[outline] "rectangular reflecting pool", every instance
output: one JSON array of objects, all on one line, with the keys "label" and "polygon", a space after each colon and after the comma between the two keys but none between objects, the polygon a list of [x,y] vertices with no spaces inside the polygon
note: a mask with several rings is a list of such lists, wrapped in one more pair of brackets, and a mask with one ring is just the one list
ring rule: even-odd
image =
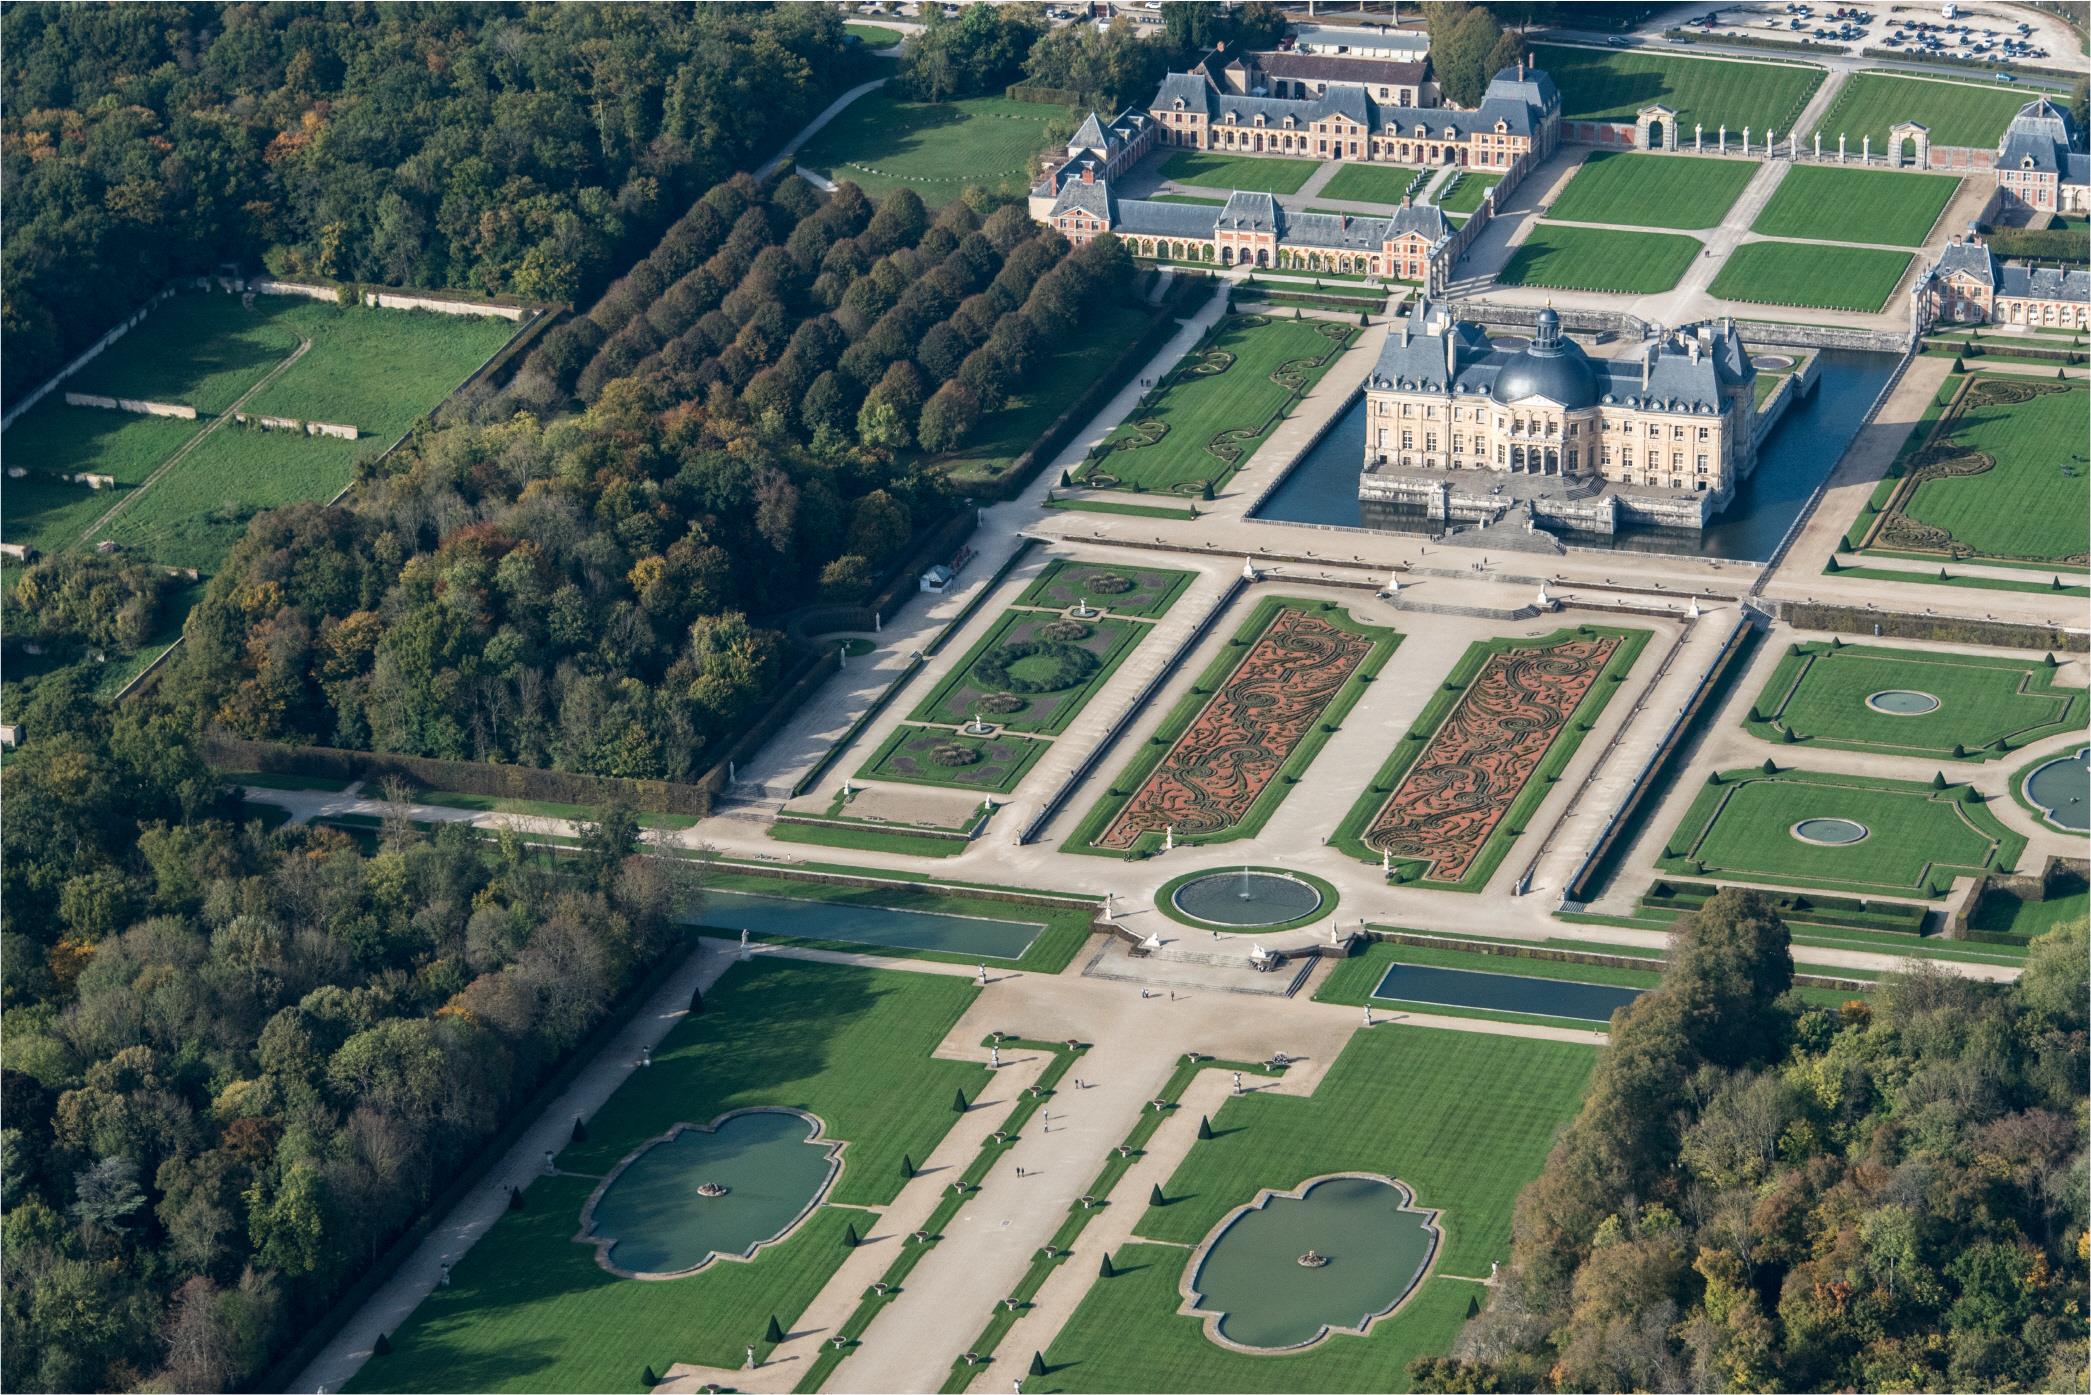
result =
[{"label": "rectangular reflecting pool", "polygon": [[1046,927],[1042,924],[946,914],[847,901],[802,899],[719,890],[704,890],[687,919],[702,926],[725,931],[942,952],[1001,959],[1019,959]]},{"label": "rectangular reflecting pool", "polygon": [[1571,1018],[1601,1023],[1608,1022],[1613,1011],[1632,1002],[1644,990],[1607,985],[1401,963],[1393,964],[1374,990],[1373,997],[1379,999]]}]

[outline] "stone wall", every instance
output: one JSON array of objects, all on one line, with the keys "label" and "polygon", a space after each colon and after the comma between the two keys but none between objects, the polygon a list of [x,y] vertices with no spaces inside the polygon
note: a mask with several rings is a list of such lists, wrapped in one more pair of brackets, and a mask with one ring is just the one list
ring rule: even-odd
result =
[{"label": "stone wall", "polygon": [[1748,348],[1769,347],[1854,350],[1903,354],[1910,348],[1911,336],[1907,332],[1852,329],[1832,326],[1800,325],[1738,320],[1736,326]]},{"label": "stone wall", "polygon": [[85,349],[44,383],[27,394],[0,417],[0,430],[10,425],[23,413],[45,397],[66,379],[90,362],[146,317],[155,305],[174,292],[171,286],[164,289]]},{"label": "stone wall", "polygon": [[257,278],[247,283],[246,289],[262,294],[299,296],[310,299],[331,302],[339,299],[335,288],[329,286],[281,281],[268,278]]},{"label": "stone wall", "polygon": [[424,310],[442,314],[498,317],[518,323],[531,313],[526,307],[488,302],[478,302],[447,298],[427,294],[375,290],[364,293],[364,303],[380,308]]},{"label": "stone wall", "polygon": [[359,429],[352,425],[309,421],[294,418],[234,413],[234,420],[241,425],[251,425],[263,430],[287,431],[305,434],[353,440],[359,437]]},{"label": "stone wall", "polygon": [[121,411],[134,414],[189,420],[195,420],[198,414],[193,406],[156,402],[140,399],[122,398],[68,391],[63,396],[67,405]]}]

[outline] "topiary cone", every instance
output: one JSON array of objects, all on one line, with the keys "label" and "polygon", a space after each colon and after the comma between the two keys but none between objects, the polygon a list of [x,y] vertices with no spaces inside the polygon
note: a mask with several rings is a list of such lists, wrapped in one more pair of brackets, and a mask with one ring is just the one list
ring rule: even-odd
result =
[{"label": "topiary cone", "polygon": [[512,1210],[519,1210],[524,1209],[525,1203],[523,1195],[519,1187],[512,1186],[508,1206]]},{"label": "topiary cone", "polygon": [[383,1356],[389,1354],[393,1348],[388,1335],[381,1332],[374,1341],[372,1351],[374,1356]]},{"label": "topiary cone", "polygon": [[585,1140],[587,1136],[586,1126],[581,1116],[576,1114],[571,1137],[572,1142],[580,1142]]},{"label": "topiary cone", "polygon": [[776,1317],[773,1313],[768,1320],[764,1336],[765,1342],[774,1345],[781,1343],[786,1336]]},{"label": "topiary cone", "polygon": [[644,1369],[642,1376],[642,1384],[650,1388],[659,1383],[658,1378],[649,1364]]},{"label": "topiary cone", "polygon": [[901,1163],[901,1168],[904,1179],[912,1179],[915,1174],[915,1167],[910,1156],[904,1154]]},{"label": "topiary cone", "polygon": [[1104,1279],[1114,1278],[1116,1273],[1108,1251],[1101,1256],[1099,1272],[1100,1277]]},{"label": "topiary cone", "polygon": [[1029,1368],[1029,1375],[1036,1377],[1041,1377],[1048,1374],[1048,1369],[1041,1353],[1035,1350]]},{"label": "topiary cone", "polygon": [[1197,1133],[1198,1140],[1210,1140],[1214,1137],[1209,1121],[1209,1117],[1201,1116]]},{"label": "topiary cone", "polygon": [[962,1113],[966,1112],[969,1106],[966,1098],[962,1090],[956,1090],[953,1107],[955,1112]]},{"label": "topiary cone", "polygon": [[860,1243],[860,1238],[852,1223],[846,1226],[843,1243],[845,1248],[856,1248]]},{"label": "topiary cone", "polygon": [[688,1010],[690,1015],[700,1015],[703,1011],[703,1000],[701,989],[693,989]]},{"label": "topiary cone", "polygon": [[1158,1184],[1154,1184],[1151,1188],[1150,1205],[1156,1207],[1161,1207],[1167,1204],[1166,1198]]}]

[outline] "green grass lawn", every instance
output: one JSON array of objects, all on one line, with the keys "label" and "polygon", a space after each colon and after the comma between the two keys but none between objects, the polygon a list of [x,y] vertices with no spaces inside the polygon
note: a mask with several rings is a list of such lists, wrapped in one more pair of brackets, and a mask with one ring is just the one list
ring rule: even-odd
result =
[{"label": "green grass lawn", "polygon": [[844,25],[845,33],[857,38],[867,47],[873,49],[883,49],[902,42],[905,36],[904,32],[876,25],[851,22]]},{"label": "green grass lawn", "polygon": [[1979,379],[1940,430],[1940,440],[1990,459],[1990,470],[1931,478],[1921,473],[1901,509],[1918,523],[1942,532],[1971,556],[2040,561],[2082,559],[2091,529],[2091,466],[2087,466],[2085,422],[2091,394],[2082,383],[2038,385],[2045,389],[2021,401],[1995,400],[2020,395],[2024,380]]},{"label": "green grass lawn", "polygon": [[[203,422],[139,416],[126,413],[65,406],[56,394],[30,408],[0,439],[0,450],[9,465],[29,469],[29,475],[5,481],[5,509],[0,511],[0,536],[47,553],[78,547],[94,523],[203,426]],[[108,473],[118,481],[117,488],[97,490],[57,477],[76,473]]]},{"label": "green grass lawn", "polygon": [[1196,574],[1173,569],[1120,566],[1055,558],[1017,599],[1016,604],[1063,611],[1082,603],[1107,609],[1114,615],[1154,619],[1168,612]]},{"label": "green grass lawn", "polygon": [[2065,925],[2083,922],[2091,912],[2091,893],[2081,879],[2073,879],[2041,900],[2028,900],[2008,891],[1992,890],[1985,894],[1970,927],[1979,931],[2009,935],[2022,939],[2030,939]]},{"label": "green grass lawn", "polygon": [[[436,1290],[392,1336],[393,1353],[367,1362],[348,1388],[369,1391],[641,1391],[644,1366],[662,1374],[678,1360],[737,1368],[749,1342],[764,1354],[763,1331],[772,1313],[788,1329],[842,1260],[844,1225],[867,1231],[876,1223],[850,1208],[889,1203],[902,1186],[901,1157],[926,1158],[954,1121],[953,1093],[978,1094],[989,1080],[980,1066],[930,1056],[978,991],[965,979],[770,959],[735,965],[706,996],[704,1013],[683,1019],[654,1053],[652,1067],[628,1080],[589,1122],[587,1138],[559,1155],[560,1176],[541,1178],[527,1190],[525,1209],[508,1212],[455,1264],[450,1285]],[[848,1141],[829,1200],[795,1232],[746,1263],[716,1262],[686,1279],[642,1281],[618,1278],[596,1265],[594,1248],[574,1243],[582,1206],[599,1179],[622,1159],[678,1122],[704,1123],[730,1109],[788,1105],[820,1116],[830,1136]]]},{"label": "green grass lawn", "polygon": [[1963,574],[1942,575],[1926,571],[1910,571],[1878,567],[1861,567],[1843,566],[1833,573],[1826,568],[1823,574],[1863,580],[1878,580],[1921,585],[1937,585],[2011,592],[2062,595],[2078,597],[2091,595],[2091,589],[2081,584],[2060,586],[2029,580],[2011,580]]},{"label": "green grass lawn", "polygon": [[1877,156],[1888,151],[1890,126],[1906,120],[1926,124],[1933,147],[1957,146],[1995,149],[2010,120],[2030,96],[2011,87],[1937,80],[1899,74],[1860,72],[1850,74],[1817,128],[1825,151],[1833,151],[1839,134],[1845,135],[1847,152],[1855,158],[1861,151],[1863,138],[1871,137],[1871,149]]},{"label": "green grass lawn", "polygon": [[[1789,769],[1769,776],[1754,768],[1722,773],[1720,785],[1707,784],[1670,837],[1657,867],[1665,873],[1710,876],[1772,884],[1934,898],[1945,894],[1953,877],[2011,870],[2024,850],[2025,838],[2007,829],[1981,805],[1962,802],[1967,786],[1953,785],[1935,792],[1927,784]],[[1847,846],[1823,846],[1802,841],[1790,831],[1801,819],[1849,819],[1867,828],[1868,837]]]},{"label": "green grass lawn", "polygon": [[1783,131],[1790,129],[1826,75],[1822,68],[1795,63],[1705,59],[1647,52],[1534,45],[1534,61],[1552,76],[1562,93],[1564,120],[1632,121],[1639,109],[1657,101],[1677,110],[1680,147],[1690,144],[1695,123],[1702,125],[1709,141],[1723,124],[1737,136],[1745,125],[1760,133],[1768,126]]},{"label": "green grass lawn", "polygon": [[1355,334],[1356,328],[1319,319],[1275,318],[1254,314],[1227,316],[1125,420],[1079,474],[1085,482],[1106,474],[1123,486],[1196,495],[1208,481],[1216,487],[1247,460],[1296,399],[1310,390]]},{"label": "green grass lawn", "polygon": [[1753,242],[1735,247],[1709,288],[1714,297],[1752,303],[1812,307],[1871,313],[1882,310],[1913,258],[1908,254],[1879,249],[1776,242]]},{"label": "green grass lawn", "polygon": [[1319,197],[1340,201],[1352,201],[1399,205],[1419,172],[1413,168],[1372,164],[1347,164],[1322,188]]},{"label": "green grass lawn", "polygon": [[1497,277],[1499,284],[1639,294],[1657,293],[1674,287],[1703,246],[1696,238],[1673,234],[1639,233],[1539,223],[1532,230]]},{"label": "green grass lawn", "polygon": [[[1789,730],[1805,745],[1945,760],[1960,758],[1976,762],[2004,757],[1992,744],[2004,740],[2017,747],[2053,734],[2084,727],[2085,691],[2055,687],[2051,670],[2036,658],[2015,659],[1857,645],[1808,644],[1783,657],[1750,711],[1745,727],[1764,740],[1783,742]],[[1866,706],[1867,696],[1895,688],[1927,693],[1941,702],[1936,711],[1914,715],[1890,715]]]},{"label": "green grass lawn", "polygon": [[1752,230],[1765,236],[1920,247],[1960,184],[1957,176],[1817,165],[1796,165],[1787,170],[1773,195],[1752,225]]},{"label": "green grass lawn", "polygon": [[1548,219],[1680,229],[1716,227],[1759,167],[1753,163],[1670,154],[1636,153],[1598,150],[1589,155],[1560,196],[1547,208]]},{"label": "green grass lawn", "polygon": [[1456,176],[1449,189],[1442,192],[1435,202],[1446,214],[1470,214],[1478,210],[1486,193],[1500,182],[1502,175],[1476,171],[1468,171]]},{"label": "green grass lawn", "polygon": [[[1138,1239],[1165,1243],[1127,1245],[1112,1256],[1118,1277],[1097,1280],[1046,1354],[1048,1374],[1025,1381],[1027,1391],[1399,1391],[1408,1389],[1407,1362],[1418,1356],[1443,1352],[1485,1289],[1471,1281],[1508,1254],[1512,1207],[1518,1190],[1537,1173],[1554,1135],[1578,1106],[1595,1053],[1584,1046],[1383,1025],[1353,1036],[1311,1097],[1256,1093],[1230,1098],[1212,1118],[1213,1139],[1200,1141],[1162,1188],[1168,1204],[1146,1209],[1134,1230]],[[1394,1176],[1414,1189],[1418,1205],[1439,1210],[1443,1241],[1429,1277],[1400,1312],[1375,1324],[1366,1337],[1334,1335],[1295,1355],[1252,1355],[1230,1351],[1206,1340],[1201,1318],[1177,1314],[1179,1281],[1194,1246],[1231,1210],[1267,1187],[1291,1189],[1312,1176],[1351,1170]]]},{"label": "green grass lawn", "polygon": [[941,858],[957,856],[971,845],[962,839],[932,837],[900,830],[861,826],[843,823],[775,822],[768,828],[766,836],[777,841],[893,854]]},{"label": "green grass lawn", "polygon": [[961,450],[934,458],[931,465],[960,488],[1004,486],[1008,470],[1148,328],[1157,312],[1138,303],[1113,302],[1089,306],[1075,332],[1041,352],[1038,370],[1011,392],[1002,407],[984,416]]},{"label": "green grass lawn", "polygon": [[857,772],[857,778],[956,788],[978,794],[1005,793],[1012,791],[1051,743],[1043,739],[1009,736],[972,737],[948,728],[915,727],[903,724],[896,728]]},{"label": "green grass lawn", "polygon": [[1168,156],[1158,172],[1161,179],[1194,186],[1277,194],[1294,194],[1321,166],[1317,160],[1246,155],[1215,151],[1176,151]]},{"label": "green grass lawn", "polygon": [[910,102],[889,85],[858,99],[844,116],[819,132],[799,151],[795,162],[839,181],[852,180],[875,198],[903,186],[914,187],[928,206],[938,207],[974,185],[992,192],[1020,194],[1030,185],[1034,158],[1048,143],[1049,127],[1065,119],[1063,108],[988,95],[938,103]]},{"label": "green grass lawn", "polygon": [[148,317],[66,382],[69,390],[189,405],[205,416],[223,413],[241,394],[296,349],[301,334],[288,322],[298,307],[319,305],[299,297],[256,295],[253,310],[244,309],[241,296],[188,290],[155,305]]},{"label": "green grass lawn", "polygon": [[297,501],[331,498],[353,479],[357,461],[383,449],[372,443],[264,431],[228,423],[212,434],[98,532],[153,561],[212,572],[257,512]]},{"label": "green grass lawn", "polygon": [[[970,721],[978,710],[984,721],[1016,731],[1051,735],[1061,733],[1102,686],[1128,651],[1148,633],[1146,624],[1107,616],[1083,622],[1064,622],[1049,612],[1015,609],[1005,612],[952,669],[946,679],[910,713],[910,720],[955,726]],[[1062,644],[1080,649],[1090,656],[1081,668],[1058,664],[1051,653],[1013,653],[1018,647]],[[1008,690],[1022,701],[1014,711],[1000,712],[982,706],[983,700]],[[1063,623],[1075,623],[1088,633],[1070,640],[1058,640],[1043,632]],[[983,665],[1006,667],[1006,678],[981,671]],[[1068,681],[1052,687],[1039,686],[1062,678]]]},{"label": "green grass lawn", "polygon": [[[1401,642],[1398,631],[1357,621],[1336,604],[1270,595],[1258,601],[1227,644],[1221,648],[1147,741],[1132,758],[1063,845],[1063,850],[1121,857],[1119,852],[1094,846],[1130,800],[1173,752],[1179,739],[1207,709],[1224,695],[1228,684],[1266,630],[1288,609],[1311,612],[1340,630],[1371,639],[1372,647],[1305,730],[1294,733],[1289,749],[1273,752],[1281,757],[1276,772],[1228,827],[1176,838],[1181,847],[1254,837],[1271,817],[1370,682]],[[1133,847],[1148,850],[1160,849],[1166,839],[1160,831],[1143,832]],[[1236,757],[1257,754],[1240,748],[1232,753]]]}]

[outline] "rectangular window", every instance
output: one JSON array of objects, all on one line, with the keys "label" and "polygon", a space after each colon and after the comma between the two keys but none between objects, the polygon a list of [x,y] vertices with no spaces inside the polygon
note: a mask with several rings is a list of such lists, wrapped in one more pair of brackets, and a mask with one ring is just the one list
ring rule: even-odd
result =
[{"label": "rectangular window", "polygon": [[1697,456],[1697,469],[1702,472],[1708,470],[1709,458],[1707,454],[1702,453]]},{"label": "rectangular window", "polygon": [[1426,451],[1435,452],[1438,448],[1438,435],[1434,432],[1427,432],[1425,438],[1425,447]]},{"label": "rectangular window", "polygon": [[1701,441],[1705,441],[1709,439],[1709,428],[1702,426],[1697,429],[1697,439]]}]

